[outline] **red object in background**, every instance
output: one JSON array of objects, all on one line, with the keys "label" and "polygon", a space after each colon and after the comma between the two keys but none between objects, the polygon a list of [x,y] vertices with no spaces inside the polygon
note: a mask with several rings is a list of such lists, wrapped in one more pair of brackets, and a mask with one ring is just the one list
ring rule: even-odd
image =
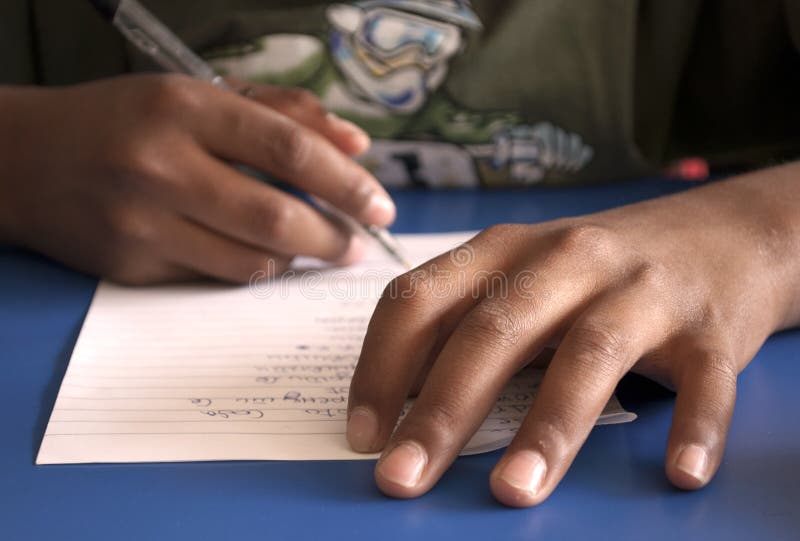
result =
[{"label": "red object in background", "polygon": [[684,158],[673,163],[665,172],[667,176],[695,182],[703,181],[709,178],[710,174],[710,170],[708,162],[701,158]]}]

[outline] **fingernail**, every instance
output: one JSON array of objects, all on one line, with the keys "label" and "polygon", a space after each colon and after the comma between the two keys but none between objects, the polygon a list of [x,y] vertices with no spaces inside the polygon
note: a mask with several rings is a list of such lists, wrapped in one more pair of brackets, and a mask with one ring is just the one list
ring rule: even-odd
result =
[{"label": "fingernail", "polygon": [[385,479],[395,484],[408,488],[413,488],[418,484],[427,461],[427,455],[420,445],[413,442],[402,442],[395,447],[386,457],[379,462],[378,467],[379,474]]},{"label": "fingernail", "polygon": [[511,487],[524,492],[530,495],[534,495],[539,491],[545,476],[547,468],[546,463],[541,454],[535,451],[524,450],[518,452],[511,457],[499,473],[499,478]]},{"label": "fingernail", "polygon": [[367,452],[371,451],[378,432],[378,423],[376,415],[369,408],[360,406],[353,409],[347,424],[347,439],[354,450],[358,452]]},{"label": "fingernail", "polygon": [[396,214],[396,208],[393,202],[386,195],[379,193],[374,193],[370,198],[365,209],[365,218],[371,223],[382,226],[390,224],[394,221]]},{"label": "fingernail", "polygon": [[366,251],[366,244],[357,233],[351,236],[347,251],[335,262],[339,265],[346,266],[356,263],[362,259]]},{"label": "fingernail", "polygon": [[675,464],[676,468],[705,484],[708,475],[707,471],[708,467],[708,454],[704,448],[695,444],[689,444],[679,454]]}]

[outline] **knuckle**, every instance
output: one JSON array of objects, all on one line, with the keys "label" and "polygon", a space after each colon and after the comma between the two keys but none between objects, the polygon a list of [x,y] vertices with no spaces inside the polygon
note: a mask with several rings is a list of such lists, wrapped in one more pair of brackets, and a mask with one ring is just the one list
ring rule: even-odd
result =
[{"label": "knuckle", "polygon": [[609,254],[614,248],[616,241],[612,232],[603,227],[592,224],[579,223],[566,226],[556,233],[555,244],[557,249],[564,252],[579,254],[597,257]]},{"label": "knuckle", "polygon": [[380,296],[380,303],[384,303],[392,301],[400,297],[400,293],[409,289],[409,280],[408,278],[409,272],[396,277],[390,281],[384,288]]},{"label": "knuckle", "polygon": [[115,212],[111,213],[109,218],[111,231],[115,238],[117,243],[121,245],[132,246],[138,246],[150,244],[158,238],[159,233],[156,226],[150,218],[139,211],[135,209],[120,208]]},{"label": "knuckle", "polygon": [[635,282],[641,285],[647,290],[654,291],[663,289],[669,278],[669,273],[665,265],[659,262],[648,261],[639,265],[633,272],[633,278]]},{"label": "knuckle", "polygon": [[470,243],[475,246],[481,246],[483,251],[487,253],[508,253],[510,244],[515,244],[521,240],[527,234],[525,226],[517,224],[502,223],[490,226],[480,232]]},{"label": "knuckle", "polygon": [[271,239],[284,239],[289,237],[296,224],[296,210],[290,205],[281,205],[270,201],[263,206],[253,211],[251,216],[252,221],[261,232]]},{"label": "knuckle", "polygon": [[697,306],[697,315],[698,323],[708,332],[717,334],[719,336],[724,336],[729,333],[730,325],[730,311],[720,303],[712,301],[714,299],[707,299]]},{"label": "knuckle", "polygon": [[197,87],[193,80],[186,76],[174,74],[166,74],[153,78],[148,92],[144,92],[142,96],[143,102],[143,115],[160,118],[166,116],[184,115],[187,111],[197,110],[200,102],[200,96],[198,96]]},{"label": "knuckle", "polygon": [[[713,445],[714,438],[724,438],[727,425],[733,412],[737,387],[737,370],[731,356],[720,350],[705,350],[698,358],[699,370],[687,370],[685,377],[695,378],[691,386],[699,393],[700,401],[695,397],[692,413],[692,420]],[[683,392],[679,386],[679,396]]]},{"label": "knuckle", "polygon": [[158,152],[151,149],[149,145],[143,145],[136,147],[129,147],[120,149],[120,155],[115,161],[117,171],[128,187],[142,191],[152,189],[157,182],[170,178],[171,174],[168,165]]},{"label": "knuckle", "polygon": [[314,140],[308,132],[299,125],[290,122],[276,137],[271,140],[272,153],[274,158],[281,167],[285,170],[302,170],[308,165],[313,151]]},{"label": "knuckle", "polygon": [[[140,193],[144,192],[149,193],[179,189],[181,175],[173,155],[164,150],[163,140],[143,143],[136,140],[126,140],[110,142],[103,155],[103,166],[109,180],[108,186],[124,193],[136,192]],[[178,151],[179,145],[174,141],[169,143],[173,152]]]},{"label": "knuckle", "polygon": [[288,99],[290,100],[292,104],[301,109],[310,109],[314,110],[320,108],[320,102],[314,93],[304,88],[293,87],[286,90]]},{"label": "knuckle", "polygon": [[725,352],[717,350],[708,351],[702,356],[701,367],[706,378],[716,387],[722,386],[724,390],[735,391],[737,385],[738,371],[732,356]]},{"label": "knuckle", "polygon": [[428,301],[432,299],[435,288],[433,284],[433,277],[424,269],[414,269],[398,276],[390,281],[388,285],[384,288],[381,298],[404,304],[413,309],[427,305]]},{"label": "knuckle", "polygon": [[503,299],[492,299],[481,302],[467,315],[462,324],[464,332],[478,340],[490,340],[494,343],[506,346],[511,346],[517,343],[525,329],[525,315],[512,303]]},{"label": "knuckle", "polygon": [[340,193],[341,203],[346,205],[351,208],[360,211],[366,210],[371,201],[372,197],[376,192],[376,188],[371,181],[367,178],[366,174],[355,174],[350,179],[344,178],[344,186]]},{"label": "knuckle", "polygon": [[245,141],[253,139],[253,133],[260,133],[255,128],[253,118],[247,114],[243,114],[243,111],[240,107],[235,109],[218,111],[220,118],[221,125],[225,131],[229,136],[231,140],[240,140]]},{"label": "knuckle", "polygon": [[524,228],[517,224],[495,224],[483,230],[480,236],[492,241],[501,242],[506,242],[511,237],[521,234]]},{"label": "knuckle", "polygon": [[427,427],[426,432],[437,439],[438,447],[446,452],[457,443],[457,427],[460,426],[460,420],[463,416],[457,413],[460,408],[455,408],[453,405],[439,401],[429,404],[425,409],[424,418],[419,420]]},{"label": "knuckle", "polygon": [[570,448],[571,434],[575,433],[577,424],[572,413],[566,410],[550,407],[542,408],[540,418],[531,421],[524,431],[525,444],[536,448],[549,455],[558,455]]},{"label": "knuckle", "polygon": [[570,336],[575,353],[572,361],[587,373],[598,373],[612,377],[621,377],[626,368],[631,349],[631,340],[621,332],[599,322],[586,322],[572,330]]}]

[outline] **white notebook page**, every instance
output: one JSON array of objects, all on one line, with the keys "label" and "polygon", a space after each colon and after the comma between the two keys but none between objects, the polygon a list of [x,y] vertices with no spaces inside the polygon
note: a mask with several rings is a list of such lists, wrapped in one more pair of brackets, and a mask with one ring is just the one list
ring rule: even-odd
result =
[{"label": "white notebook page", "polygon": [[[217,284],[140,288],[126,288],[103,282],[99,285],[67,369],[37,457],[37,464],[104,462],[140,462],[238,460],[326,460],[375,458],[350,451],[344,437],[348,387],[371,313],[385,284],[402,270],[375,246],[362,263],[349,269],[314,270],[314,261],[298,261],[300,269],[292,276],[271,282],[256,276],[250,286],[234,287]],[[526,369],[511,382],[487,420],[464,451],[464,455],[493,450],[506,445],[519,427],[542,374],[536,369]],[[468,233],[399,236],[409,258],[417,264],[450,249],[471,237]],[[612,399],[598,423],[623,422],[636,418]]]}]

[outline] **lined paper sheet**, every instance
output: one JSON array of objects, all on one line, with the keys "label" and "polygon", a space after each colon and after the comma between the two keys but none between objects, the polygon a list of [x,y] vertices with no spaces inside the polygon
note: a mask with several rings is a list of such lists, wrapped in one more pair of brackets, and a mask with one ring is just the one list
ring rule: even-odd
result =
[{"label": "lined paper sheet", "polygon": [[[296,273],[272,282],[256,276],[249,286],[193,285],[147,288],[125,288],[103,282],[99,285],[66,372],[37,459],[37,464],[104,462],[143,462],[233,460],[322,460],[375,458],[350,451],[344,437],[348,387],[371,313],[385,285],[402,270],[376,247],[359,265],[346,269],[324,269],[312,261],[299,261]],[[466,455],[505,447],[516,432],[541,379],[541,372],[530,367],[513,379],[484,424],[464,451]],[[471,234],[456,234],[400,236],[401,241],[413,263],[421,263],[467,240]],[[635,419],[612,398],[598,423],[624,422]]]}]

